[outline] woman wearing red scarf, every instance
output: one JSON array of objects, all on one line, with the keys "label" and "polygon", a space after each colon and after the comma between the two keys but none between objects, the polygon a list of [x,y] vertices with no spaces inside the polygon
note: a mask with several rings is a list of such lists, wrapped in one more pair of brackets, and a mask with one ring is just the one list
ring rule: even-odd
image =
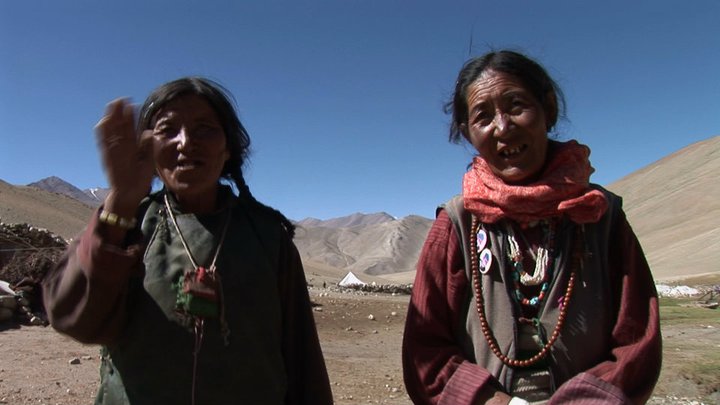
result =
[{"label": "woman wearing red scarf", "polygon": [[464,138],[479,152],[463,180],[463,193],[441,207],[420,256],[403,342],[403,365],[406,388],[414,404],[465,405],[494,404],[642,404],[648,400],[660,372],[661,350],[657,297],[652,276],[638,241],[626,219],[620,198],[590,181],[589,148],[575,141],[561,142],[547,139],[564,107],[561,90],[540,65],[517,52],[499,50],[467,62],[459,73],[454,96],[446,109],[453,112],[450,139],[458,143]]}]

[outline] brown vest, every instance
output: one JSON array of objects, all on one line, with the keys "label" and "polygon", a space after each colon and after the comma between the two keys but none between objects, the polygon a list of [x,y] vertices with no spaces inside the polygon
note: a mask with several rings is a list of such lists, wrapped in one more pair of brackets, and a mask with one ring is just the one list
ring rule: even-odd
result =
[{"label": "brown vest", "polygon": [[[585,224],[585,255],[580,269],[570,269],[576,224],[564,219],[558,229],[558,247],[553,264],[552,277],[548,294],[541,305],[538,317],[548,339],[556,325],[559,313],[558,303],[566,291],[569,276],[572,270],[576,270],[576,281],[563,327],[547,358],[555,387],[559,386],[572,377],[607,359],[610,354],[612,328],[615,323],[618,308],[613,308],[613,302],[619,301],[612,294],[608,261],[608,241],[612,224],[621,207],[621,199],[617,196],[595,185],[606,195],[609,205],[607,212],[596,224]],[[494,257],[490,271],[480,276],[487,320],[502,352],[512,359],[516,358],[518,330],[516,322],[520,309],[517,303],[511,296],[513,285],[507,261],[508,242],[501,224],[480,224],[488,235],[488,245]],[[461,244],[468,281],[466,315],[459,319],[466,319],[465,325],[457,325],[457,340],[468,359],[487,369],[508,389],[512,386],[513,369],[503,364],[490,349],[481,329],[472,282],[469,248],[475,239],[470,233],[472,215],[464,209],[462,196],[457,196],[438,209],[445,209],[453,223]]]}]

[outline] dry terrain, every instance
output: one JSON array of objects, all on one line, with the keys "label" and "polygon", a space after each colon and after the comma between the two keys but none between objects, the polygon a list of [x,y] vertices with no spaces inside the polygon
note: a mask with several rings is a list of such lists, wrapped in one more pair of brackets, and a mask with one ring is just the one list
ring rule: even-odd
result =
[{"label": "dry terrain", "polygon": [[[408,296],[347,294],[320,288],[311,288],[311,297],[319,305],[314,312],[331,379],[335,400],[337,405],[368,404],[410,405],[402,380],[400,353]],[[26,405],[35,404],[49,404],[76,405],[92,403],[98,382],[99,352],[97,346],[85,346],[58,334],[48,327],[21,327],[0,332],[0,404]],[[664,362],[660,380],[650,404],[720,404],[720,311],[685,307],[677,300],[664,300],[663,308]]]},{"label": "dry terrain", "polygon": [[[423,236],[427,229],[408,220],[393,225],[371,224],[377,233],[368,238],[350,231],[326,232],[330,237],[321,241],[304,240],[300,234],[297,243],[316,256],[306,255],[303,259],[313,301],[319,304],[315,314],[337,404],[411,404],[403,388],[400,353],[408,296],[341,294],[324,286],[334,286],[360,257],[355,253],[370,250],[394,271],[407,270],[409,258],[417,254],[418,244],[408,242]],[[649,259],[656,280],[677,280],[688,285],[720,285],[720,185],[716,174],[720,169],[720,135],[689,146],[607,187],[624,197],[624,207]],[[8,328],[0,324],[0,404],[91,404],[98,383],[99,349],[94,346],[84,346],[45,327]],[[663,369],[651,404],[720,404],[720,311],[688,307],[689,299],[663,299],[661,309],[664,350]],[[0,180],[0,219],[8,224],[22,222],[50,230],[66,239],[74,236],[83,228],[92,211],[91,207],[63,195],[24,186],[12,186]],[[391,274],[376,271],[374,277],[359,271],[355,274],[365,282],[406,284],[413,281],[414,271],[403,271]],[[704,273],[712,274],[702,278],[686,279]],[[367,266],[377,266],[379,262],[366,261]],[[321,231],[314,230],[304,236],[313,236]],[[399,256],[404,262],[392,261]]]}]

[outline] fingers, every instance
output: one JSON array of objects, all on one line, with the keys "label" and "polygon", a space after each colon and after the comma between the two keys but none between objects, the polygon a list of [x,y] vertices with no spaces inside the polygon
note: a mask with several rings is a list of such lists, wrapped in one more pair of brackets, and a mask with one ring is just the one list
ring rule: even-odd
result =
[{"label": "fingers", "polygon": [[[133,117],[132,112],[132,106],[127,98],[119,98],[110,102],[106,107],[105,113],[95,126],[96,130],[101,130],[108,127],[117,127],[126,123],[126,122],[129,117],[132,122]],[[128,107],[130,107],[130,115],[128,118]]]},{"label": "fingers", "polygon": [[138,151],[140,160],[144,160],[152,156],[153,138],[153,130],[149,129],[142,131],[138,140]]},{"label": "fingers", "polygon": [[109,103],[106,108],[105,114],[98,122],[95,127],[95,130],[99,143],[108,147],[115,147],[119,144],[131,142],[133,143],[137,142],[135,130],[135,115],[134,106],[125,98],[119,98]]}]

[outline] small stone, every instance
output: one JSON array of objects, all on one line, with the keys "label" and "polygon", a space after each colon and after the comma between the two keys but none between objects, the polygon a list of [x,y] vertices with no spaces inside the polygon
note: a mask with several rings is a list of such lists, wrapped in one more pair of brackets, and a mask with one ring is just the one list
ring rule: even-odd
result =
[{"label": "small stone", "polygon": [[323,308],[321,307],[315,307],[313,308],[315,312],[323,312]]},{"label": "small stone", "polygon": [[375,318],[373,314],[369,314],[367,318],[370,320],[375,320]]},{"label": "small stone", "polygon": [[74,365],[80,364],[81,362],[82,361],[78,358],[74,358],[69,361],[69,364]]},{"label": "small stone", "polygon": [[396,311],[392,311],[390,315],[394,317],[397,316],[397,312]]}]

